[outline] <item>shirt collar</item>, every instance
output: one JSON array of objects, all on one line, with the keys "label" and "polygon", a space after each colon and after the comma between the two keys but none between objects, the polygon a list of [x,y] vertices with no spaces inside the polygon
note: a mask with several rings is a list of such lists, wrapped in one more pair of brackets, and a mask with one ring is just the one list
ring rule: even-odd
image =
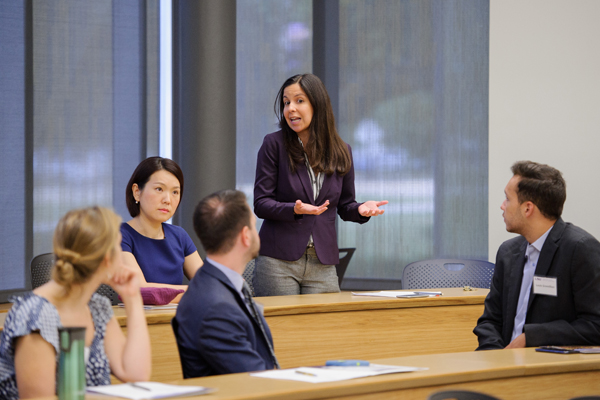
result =
[{"label": "shirt collar", "polygon": [[238,273],[227,267],[213,260],[206,256],[206,261],[210,262],[213,265],[223,273],[234,287],[236,291],[242,294],[242,289],[244,281],[243,277]]},{"label": "shirt collar", "polygon": [[541,253],[541,250],[549,234],[553,227],[552,225],[544,234],[533,243],[529,246],[531,246]]}]

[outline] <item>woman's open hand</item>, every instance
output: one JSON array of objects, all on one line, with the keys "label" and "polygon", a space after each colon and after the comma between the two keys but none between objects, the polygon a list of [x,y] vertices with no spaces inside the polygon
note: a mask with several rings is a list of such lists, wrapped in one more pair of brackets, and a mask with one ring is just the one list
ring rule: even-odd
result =
[{"label": "woman's open hand", "polygon": [[300,200],[297,200],[294,207],[294,214],[301,214],[320,215],[328,209],[329,201],[330,200],[326,200],[321,206],[315,206],[310,204],[304,203]]},{"label": "woman's open hand", "polygon": [[366,217],[377,216],[382,214],[386,211],[378,207],[388,204],[387,200],[382,201],[369,201],[365,202],[359,206],[358,210],[361,216]]}]

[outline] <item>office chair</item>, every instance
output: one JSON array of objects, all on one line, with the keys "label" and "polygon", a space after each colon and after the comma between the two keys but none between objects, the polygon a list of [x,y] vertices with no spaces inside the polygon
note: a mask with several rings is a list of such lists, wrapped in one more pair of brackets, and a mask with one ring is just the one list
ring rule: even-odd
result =
[{"label": "office chair", "polygon": [[252,259],[246,266],[246,267],[242,275],[242,276],[250,288],[252,296],[256,295],[255,294],[253,284],[253,280],[255,268],[255,259]]},{"label": "office chair", "polygon": [[498,398],[488,395],[481,393],[471,391],[461,390],[449,390],[437,392],[429,396],[427,400],[499,400]]},{"label": "office chair", "polygon": [[420,260],[409,264],[403,269],[402,285],[402,289],[417,289],[440,288],[469,286],[489,289],[490,287],[495,265],[487,261],[471,260],[445,259]]},{"label": "office chair", "polygon": [[106,297],[111,301],[111,305],[118,305],[120,302],[118,295],[111,287],[105,284],[101,284],[101,286],[97,289],[96,293],[97,293]]},{"label": "office chair", "polygon": [[45,253],[37,256],[33,258],[30,264],[31,268],[31,274],[32,290],[48,282],[51,278],[51,272],[53,264],[54,264],[55,258],[53,253]]},{"label": "office chair", "polygon": [[340,257],[339,263],[335,266],[338,279],[339,286],[341,287],[343,278],[344,276],[350,261],[356,249],[357,248],[339,248],[340,255],[344,253],[346,254],[342,257]]},{"label": "office chair", "polygon": [[[31,272],[32,290],[50,281],[52,268],[54,264],[55,258],[53,253],[43,253],[33,258],[30,265],[31,267]],[[97,293],[106,297],[110,300],[112,305],[118,305],[119,301],[117,293],[108,285],[103,284],[97,289]]]}]

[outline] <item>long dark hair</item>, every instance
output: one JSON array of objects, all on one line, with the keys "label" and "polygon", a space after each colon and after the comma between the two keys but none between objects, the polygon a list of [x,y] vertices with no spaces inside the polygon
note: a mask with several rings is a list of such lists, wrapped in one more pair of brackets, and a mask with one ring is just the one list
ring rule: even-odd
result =
[{"label": "long dark hair", "polygon": [[[305,163],[304,152],[306,152],[311,166],[315,173],[323,172],[329,175],[337,172],[341,177],[351,169],[351,157],[347,146],[340,137],[335,126],[335,118],[333,113],[329,96],[323,83],[318,77],[312,74],[300,74],[288,78],[281,87],[276,98],[274,108],[279,121],[279,126],[283,132],[286,149],[290,162],[291,171],[295,172],[297,163]],[[306,95],[313,108],[313,116],[309,127],[310,131],[310,137],[308,143],[304,143],[304,150],[298,140],[297,134],[288,126],[284,113],[283,93],[286,87],[298,83]]]}]

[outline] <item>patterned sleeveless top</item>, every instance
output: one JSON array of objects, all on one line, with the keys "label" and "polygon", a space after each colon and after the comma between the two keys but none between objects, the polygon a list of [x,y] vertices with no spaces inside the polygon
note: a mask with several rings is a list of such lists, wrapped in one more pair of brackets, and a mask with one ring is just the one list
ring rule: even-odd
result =
[{"label": "patterned sleeveless top", "polygon": [[[62,326],[57,309],[46,299],[31,292],[21,297],[15,297],[10,300],[14,303],[7,316],[3,330],[0,336],[0,399],[18,399],[19,395],[16,380],[14,360],[14,339],[33,333],[39,333],[43,339],[52,345],[56,351],[57,375],[60,351],[59,344],[58,328]],[[95,329],[94,337],[89,350],[89,356],[86,366],[86,386],[93,386],[110,384],[110,369],[107,357],[104,350],[104,338],[107,324],[113,316],[112,308],[109,300],[104,296],[94,293],[88,305],[90,309]]]}]

